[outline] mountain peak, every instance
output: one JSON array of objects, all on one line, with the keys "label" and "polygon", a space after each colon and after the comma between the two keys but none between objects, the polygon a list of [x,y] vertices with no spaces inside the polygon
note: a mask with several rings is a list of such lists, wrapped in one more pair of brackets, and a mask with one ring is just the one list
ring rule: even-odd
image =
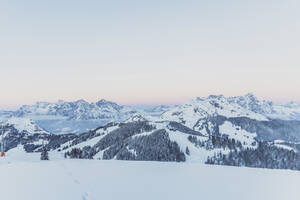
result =
[{"label": "mountain peak", "polygon": [[125,121],[125,123],[132,122],[149,121],[141,114],[139,113],[134,113],[130,118]]},{"label": "mountain peak", "polygon": [[221,99],[225,98],[224,95],[220,94],[221,95],[210,95],[209,94],[208,99]]},{"label": "mountain peak", "polygon": [[113,108],[118,111],[123,107],[121,106],[116,103],[110,101],[104,100],[106,99],[102,99],[97,102],[96,103],[97,106],[100,107],[105,107],[109,106]]},{"label": "mountain peak", "polygon": [[243,96],[249,98],[253,99],[257,99],[257,97],[252,93],[247,93],[247,94]]},{"label": "mountain peak", "polygon": [[80,100],[75,101],[75,103],[76,103],[84,104],[89,103],[83,99],[78,99]]},{"label": "mountain peak", "polygon": [[15,127],[19,132],[21,132],[25,131],[31,134],[38,134],[36,133],[43,134],[50,134],[44,130],[36,124],[33,120],[28,118],[23,118],[13,117],[2,123],[4,125],[11,125]]},{"label": "mountain peak", "polygon": [[113,102],[103,99],[101,99],[96,103],[98,104],[102,104],[113,103]]}]

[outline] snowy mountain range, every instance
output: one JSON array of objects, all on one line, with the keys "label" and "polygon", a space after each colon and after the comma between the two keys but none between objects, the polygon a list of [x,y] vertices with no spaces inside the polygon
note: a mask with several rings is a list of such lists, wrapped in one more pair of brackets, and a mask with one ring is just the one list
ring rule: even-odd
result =
[{"label": "snowy mountain range", "polygon": [[74,102],[66,102],[61,100],[55,103],[43,102],[38,102],[33,105],[25,105],[21,107],[21,108],[14,112],[14,115],[18,117],[31,117],[36,118],[48,116],[53,116],[58,117],[65,118],[69,120],[89,120],[106,119],[118,121],[124,119],[129,116],[136,111],[134,111],[128,107],[124,106],[120,106],[117,104],[103,99],[95,103],[90,103],[83,100],[79,100]]},{"label": "snowy mountain range", "polygon": [[59,101],[54,103],[44,102],[38,102],[33,105],[25,105],[15,111],[0,111],[0,121],[4,121],[12,117],[32,119],[40,126],[49,132],[57,134],[72,133],[82,133],[96,128],[109,122],[120,122],[125,121],[133,115],[141,115],[145,118],[155,121],[160,120],[166,120],[179,122],[193,128],[197,126],[197,122],[201,119],[214,116],[237,117],[246,117],[262,121],[266,121],[270,119],[300,120],[300,105],[292,102],[288,104],[277,104],[269,101],[259,100],[252,94],[247,94],[243,96],[231,97],[225,97],[222,95],[213,95],[203,98],[198,97],[187,102],[181,105],[138,106],[122,106],[110,101],[102,100],[92,103],[81,100],[71,102]]},{"label": "snowy mountain range", "polygon": [[42,127],[46,130],[53,133],[57,134],[72,133],[79,133],[88,131],[97,127],[105,124],[111,121],[115,121],[119,122],[127,119],[133,114],[137,112],[128,106],[121,106],[115,103],[101,99],[100,101],[94,103],[90,103],[83,100],[80,100],[72,102],[66,102],[61,100],[57,102],[53,103],[45,102],[38,102],[33,105],[25,105],[15,111],[11,113],[11,116],[19,118],[24,118],[33,119],[38,125]]},{"label": "snowy mountain range", "polygon": [[[299,105],[293,103],[285,105],[280,105],[265,101],[259,101],[252,93],[244,96],[226,98],[222,95],[214,95],[204,98],[196,98],[181,105],[161,106],[134,110],[133,107],[122,106],[103,100],[96,103],[89,103],[82,100],[74,102],[40,103],[30,106],[24,106],[11,114],[7,120],[0,124],[0,140],[5,142],[5,150],[8,151],[21,146],[27,152],[39,152],[44,148],[53,152],[59,152],[67,158],[83,158],[129,160],[173,161],[182,162],[198,162],[212,164],[218,164],[300,170],[300,121],[297,121],[299,114]],[[87,123],[95,123],[85,131],[72,133],[68,127],[75,127],[79,124],[87,129]],[[47,123],[51,123],[57,126],[58,121],[61,126],[56,134],[45,128]],[[58,118],[49,120],[49,116]],[[33,116],[36,120],[28,119]]]},{"label": "snowy mountain range", "polygon": [[31,121],[26,121],[21,127],[18,122],[20,119],[15,119],[10,123],[2,123],[0,126],[0,140],[5,142],[5,151],[10,151],[16,148],[23,148],[27,153],[36,152],[40,152],[43,148],[49,151],[59,153],[67,158],[96,159],[112,160],[110,159],[123,160],[166,161],[187,162],[193,162],[213,164],[220,164],[242,166],[300,170],[300,136],[299,132],[300,128],[300,121],[275,120],[261,121],[245,117],[231,117],[229,118],[222,116],[209,117],[201,120],[201,128],[194,129],[178,122],[172,121],[150,121],[138,115],[134,115],[124,123],[109,123],[105,126],[101,126],[91,131],[79,134],[64,134],[56,135],[46,132]]},{"label": "snowy mountain range", "polygon": [[[53,118],[53,117],[70,120],[99,120],[122,121],[128,119],[133,113],[141,113],[145,115],[158,116],[165,112],[164,117],[176,116],[176,114],[182,113],[182,115],[190,115],[192,110],[196,113],[197,117],[212,115],[220,115],[230,117],[244,116],[260,120],[267,120],[268,118],[290,120],[300,120],[300,105],[293,102],[286,104],[277,104],[270,101],[260,100],[250,93],[243,96],[230,97],[226,97],[222,95],[213,95],[203,98],[198,97],[187,102],[181,105],[171,105],[149,106],[140,107],[134,106],[122,106],[115,103],[103,99],[94,103],[90,103],[83,100],[80,100],[72,102],[66,102],[61,100],[55,103],[43,102],[38,102],[33,105],[25,105],[13,112],[13,116],[18,117],[22,117],[38,119]],[[0,113],[0,115],[5,113]]]},{"label": "snowy mountain range", "polygon": [[185,123],[191,126],[195,125],[198,120],[210,116],[219,116],[217,115],[228,117],[246,117],[262,121],[266,121],[270,119],[295,120],[300,120],[300,105],[292,102],[292,103],[281,105],[283,104],[276,104],[272,102],[268,101],[261,101],[256,98],[253,94],[246,94],[245,96],[229,97],[227,98],[222,95],[211,95],[205,98],[196,98],[182,105],[177,106],[162,114],[161,118],[167,120],[171,120]]}]

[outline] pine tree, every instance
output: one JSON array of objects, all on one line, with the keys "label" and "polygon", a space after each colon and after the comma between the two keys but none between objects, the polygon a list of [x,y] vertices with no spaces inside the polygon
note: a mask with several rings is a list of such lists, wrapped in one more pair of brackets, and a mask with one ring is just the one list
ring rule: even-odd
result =
[{"label": "pine tree", "polygon": [[46,148],[43,148],[42,152],[41,153],[41,160],[49,160],[49,157],[48,152]]},{"label": "pine tree", "polygon": [[190,152],[188,147],[186,147],[186,154],[189,155],[190,155]]}]

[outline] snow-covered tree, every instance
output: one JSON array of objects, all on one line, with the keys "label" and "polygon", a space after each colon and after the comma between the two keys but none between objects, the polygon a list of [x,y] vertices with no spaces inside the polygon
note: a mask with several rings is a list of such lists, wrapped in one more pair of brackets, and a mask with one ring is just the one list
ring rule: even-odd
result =
[{"label": "snow-covered tree", "polygon": [[41,153],[41,158],[39,159],[44,160],[49,160],[49,157],[48,152],[46,148],[43,148],[42,152]]}]

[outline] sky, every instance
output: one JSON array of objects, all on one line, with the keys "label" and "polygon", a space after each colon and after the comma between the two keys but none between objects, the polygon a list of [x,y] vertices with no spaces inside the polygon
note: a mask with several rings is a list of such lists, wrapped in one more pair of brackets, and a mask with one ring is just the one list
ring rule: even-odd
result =
[{"label": "sky", "polygon": [[0,0],[0,109],[14,108],[24,104],[31,104],[37,101],[56,101],[60,99],[71,101],[81,99],[96,101],[103,98],[122,104],[159,104],[180,103],[197,96],[206,96],[212,94],[223,94],[227,96],[243,95],[249,92],[253,93],[261,99],[271,100],[279,102],[292,101],[300,101],[300,22],[300,0],[244,0],[195,0],[153,0],[149,1],[137,0],[86,1],[78,0],[25,0]]}]

